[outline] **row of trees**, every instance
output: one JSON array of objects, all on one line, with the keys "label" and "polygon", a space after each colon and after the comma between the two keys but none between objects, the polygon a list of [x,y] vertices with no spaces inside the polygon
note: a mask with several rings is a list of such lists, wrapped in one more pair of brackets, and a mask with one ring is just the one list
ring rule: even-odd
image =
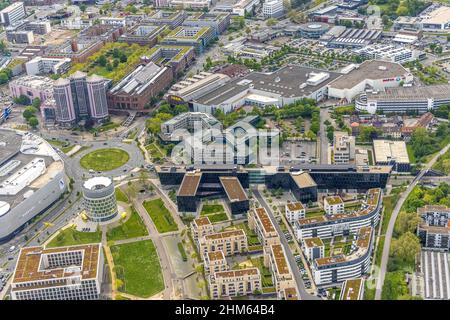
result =
[{"label": "row of trees", "polygon": [[418,162],[423,161],[424,157],[439,151],[445,141],[446,137],[450,136],[450,125],[447,123],[441,123],[435,132],[430,132],[423,128],[418,128],[412,133],[410,144],[415,157]]}]

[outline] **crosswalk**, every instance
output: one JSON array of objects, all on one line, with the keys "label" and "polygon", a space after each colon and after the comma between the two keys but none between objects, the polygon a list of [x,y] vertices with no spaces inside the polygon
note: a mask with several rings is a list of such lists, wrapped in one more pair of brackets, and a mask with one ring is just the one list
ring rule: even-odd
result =
[{"label": "crosswalk", "polygon": [[448,252],[440,252],[423,250],[421,254],[421,264],[424,277],[425,291],[424,289],[425,299],[437,299],[450,300],[450,274],[449,261],[450,257]]}]

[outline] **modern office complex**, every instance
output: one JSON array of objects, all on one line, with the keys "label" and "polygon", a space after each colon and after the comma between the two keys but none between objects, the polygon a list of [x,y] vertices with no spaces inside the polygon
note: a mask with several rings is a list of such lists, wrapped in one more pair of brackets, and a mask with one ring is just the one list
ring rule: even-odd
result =
[{"label": "modern office complex", "polygon": [[162,26],[142,23],[133,27],[128,30],[118,38],[117,42],[125,42],[129,44],[135,43],[144,46],[152,46],[156,44],[158,39],[163,33],[167,28],[164,26]]},{"label": "modern office complex", "polygon": [[326,33],[329,29],[329,25],[324,23],[316,22],[312,23],[309,23],[303,24],[299,26],[299,35],[305,38],[317,39],[319,38]]},{"label": "modern office complex", "polygon": [[67,191],[67,184],[63,161],[51,145],[41,138],[30,133],[17,132],[13,130],[1,129],[0,134],[0,241],[7,240],[12,237],[28,222],[56,202]]},{"label": "modern office complex", "polygon": [[431,249],[446,250],[450,250],[450,210],[448,207],[441,205],[427,205],[417,209],[418,214],[421,219],[417,230],[417,234],[421,241],[423,247]]},{"label": "modern office complex", "polygon": [[60,78],[55,81],[53,88],[53,97],[55,101],[55,108],[56,122],[60,125],[66,127],[72,126],[83,119],[91,119],[97,122],[101,122],[105,120],[109,117],[106,94],[107,88],[109,84],[108,80],[96,75],[88,77],[86,73],[77,71],[68,78]]},{"label": "modern office complex", "polygon": [[93,177],[83,183],[83,200],[86,214],[90,220],[98,222],[106,221],[112,219],[118,214],[118,210],[113,181],[107,177]]},{"label": "modern office complex", "polygon": [[358,110],[366,111],[374,115],[378,111],[386,113],[405,113],[410,112],[425,113],[446,104],[450,103],[450,84],[440,84],[442,85],[416,86],[393,88],[387,88],[384,90],[379,91],[377,90],[369,91],[360,95],[355,101],[355,105]]},{"label": "modern office complex", "polygon": [[195,57],[195,51],[194,47],[186,46],[159,45],[152,48],[147,58],[148,60],[158,64],[167,66],[171,68],[174,80],[176,79],[190,66],[193,61]]},{"label": "modern office complex", "polygon": [[231,15],[228,13],[211,13],[200,12],[196,13],[192,13],[184,20],[183,25],[193,27],[209,27],[213,28],[215,36],[219,35],[226,31],[226,30],[230,24],[230,19]]},{"label": "modern office complex", "polygon": [[108,101],[110,108],[115,109],[135,110],[144,111],[148,105],[152,97],[156,97],[161,92],[169,86],[173,78],[173,75],[171,69],[165,66],[160,66],[150,61],[147,65],[140,65],[131,73],[115,85],[108,93]]},{"label": "modern office complex", "polygon": [[377,165],[388,165],[392,166],[393,170],[399,172],[406,172],[410,171],[410,163],[405,141],[377,140],[373,140],[374,154],[374,160]]},{"label": "modern office complex", "polygon": [[19,44],[32,44],[34,41],[34,36],[32,31],[20,30],[22,31],[6,31],[6,37],[9,42]]},{"label": "modern office complex", "polygon": [[38,56],[25,63],[26,71],[28,75],[54,74],[62,74],[68,71],[71,65],[71,60],[68,58],[64,58],[60,59],[56,58],[46,58]]},{"label": "modern office complex", "polygon": [[262,11],[264,17],[269,18],[276,18],[281,17],[284,13],[284,8],[283,1],[281,0],[267,0],[263,2]]},{"label": "modern office complex", "polygon": [[145,20],[147,23],[147,21],[156,25],[161,25],[165,26],[166,25],[173,29],[181,25],[186,18],[187,18],[187,14],[186,11],[169,11],[159,10]]},{"label": "modern office complex", "polygon": [[194,47],[197,54],[201,54],[215,37],[214,30],[212,27],[204,26],[206,27],[199,27],[181,26],[176,28],[172,31],[165,37],[161,43],[165,45],[187,46]]},{"label": "modern office complex", "polygon": [[381,193],[382,193],[381,189],[371,189],[366,193],[366,198],[363,202],[360,208],[352,212],[347,213],[329,214],[321,216],[300,219],[294,223],[294,229],[296,230],[297,238],[299,239],[320,237],[321,238],[329,238],[340,235],[347,236],[356,233],[360,229],[364,227],[370,227],[374,228],[379,222],[382,205]]},{"label": "modern office complex", "polygon": [[349,136],[347,132],[343,132],[335,131],[333,138],[333,143],[332,162],[335,164],[347,164],[355,162],[355,137]]},{"label": "modern office complex", "polygon": [[8,26],[20,21],[26,17],[25,7],[23,2],[16,2],[14,3],[13,3],[7,7],[0,11],[0,21],[4,26]]},{"label": "modern office complex", "polygon": [[104,260],[101,244],[89,244],[85,245],[47,249],[40,247],[27,247],[21,249],[12,280],[11,289],[11,296],[12,300],[98,300],[100,297]]},{"label": "modern office complex", "polygon": [[356,238],[354,241],[354,246],[348,255],[343,254],[335,255],[330,257],[316,258],[312,264],[312,271],[315,283],[319,286],[334,284],[347,280],[361,277],[367,273],[370,269],[371,254],[373,247],[373,227],[364,227],[355,232]]},{"label": "modern office complex", "polygon": [[17,98],[23,95],[28,97],[31,101],[36,98],[38,98],[42,101],[52,97],[53,93],[53,87],[54,81],[48,77],[36,76],[23,76],[10,82],[9,85],[11,95],[13,98]]},{"label": "modern office complex", "polygon": [[403,83],[411,83],[413,79],[413,75],[402,66],[400,64],[379,60],[370,60],[364,62],[355,69],[345,74],[328,84],[328,96],[343,101],[351,102],[355,97],[370,88],[374,91],[382,91],[388,88],[400,86]]},{"label": "modern office complex", "polygon": [[355,53],[367,59],[374,59],[385,60],[390,62],[403,63],[415,60],[419,57],[419,52],[402,46],[387,45],[381,45],[378,44],[374,45],[370,45],[354,51]]}]

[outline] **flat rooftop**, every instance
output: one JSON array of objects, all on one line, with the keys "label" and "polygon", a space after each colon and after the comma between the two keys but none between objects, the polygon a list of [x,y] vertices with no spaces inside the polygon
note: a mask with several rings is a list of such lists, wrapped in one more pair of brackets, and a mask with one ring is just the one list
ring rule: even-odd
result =
[{"label": "flat rooftop", "polygon": [[271,233],[276,231],[274,226],[266,211],[266,209],[262,207],[258,208],[257,207],[254,211],[266,233]]},{"label": "flat rooftop", "polygon": [[[266,92],[269,94],[287,98],[304,97],[309,95],[341,76],[341,74],[317,69],[293,65],[284,67],[274,72],[268,73],[254,72],[229,82],[223,86],[209,92],[194,100],[195,102],[206,105],[218,105],[231,99],[245,91],[254,90],[260,92]],[[329,77],[324,77],[322,81],[315,83],[308,82],[312,74],[318,74],[325,73]]]},{"label": "flat rooftop", "polygon": [[220,181],[227,195],[228,199],[232,202],[243,201],[248,200],[248,198],[238,178],[236,177],[219,177]]},{"label": "flat rooftop", "polygon": [[375,158],[375,162],[388,163],[391,161],[394,161],[398,163],[410,163],[409,158],[407,150],[405,141],[378,140],[373,140],[374,152]]},{"label": "flat rooftop", "polygon": [[245,232],[241,229],[237,229],[239,230],[234,230],[226,231],[218,233],[207,235],[206,234],[205,239],[210,240],[224,239],[228,238],[245,236]]},{"label": "flat rooftop", "polygon": [[386,88],[385,91],[373,92],[368,92],[367,97],[368,101],[375,100],[381,102],[400,101],[423,100],[432,99],[430,98],[439,99],[449,98],[450,84],[439,84],[441,85],[421,86],[402,87],[390,88]]},{"label": "flat rooftop", "polygon": [[325,196],[324,203],[325,201],[330,205],[342,204],[343,202],[343,201],[340,196],[327,196],[326,198]]},{"label": "flat rooftop", "polygon": [[280,244],[276,244],[271,246],[271,250],[274,258],[278,274],[281,275],[289,274],[290,272],[283,248]]},{"label": "flat rooftop", "polygon": [[[101,244],[90,244],[88,245],[73,246],[47,249],[40,247],[29,247],[21,249],[14,274],[13,279],[13,283],[31,282],[34,281],[60,279],[76,276],[78,273],[82,279],[87,279],[96,278],[97,275],[99,256],[101,249]],[[42,258],[46,255],[58,254],[71,252],[72,251],[81,251],[82,255],[82,263],[79,265],[70,265],[49,267],[45,267]],[[70,267],[79,267],[79,269],[72,268]],[[25,288],[30,290],[30,287]],[[48,286],[52,286],[50,283]]]},{"label": "flat rooftop", "polygon": [[178,196],[195,196],[202,176],[202,172],[189,173],[189,172],[185,174],[179,189],[178,192]]},{"label": "flat rooftop", "polygon": [[207,225],[211,225],[211,223],[208,217],[202,217],[194,219],[194,222],[197,227],[199,227]]},{"label": "flat rooftop", "polygon": [[229,271],[217,272],[215,273],[215,277],[218,278],[232,278],[245,276],[258,275],[260,274],[258,268],[249,268],[245,269],[242,269]]},{"label": "flat rooftop", "polygon": [[370,60],[364,61],[361,65],[348,73],[341,76],[335,80],[329,83],[329,87],[337,89],[350,89],[362,82],[368,79],[374,80],[392,78],[405,75],[409,73],[405,68],[398,63],[389,62],[380,60]]},{"label": "flat rooftop", "polygon": [[287,204],[286,203],[287,208],[291,211],[305,210],[303,209],[305,209],[302,203],[300,202],[292,202]]},{"label": "flat rooftop", "polygon": [[424,24],[447,24],[450,20],[450,8],[446,6],[441,6],[423,16],[421,16],[422,20],[421,22]]},{"label": "flat rooftop", "polygon": [[307,238],[303,239],[305,246],[309,248],[317,247],[321,247],[325,245],[324,244],[322,240],[318,237],[313,237],[315,238]]},{"label": "flat rooftop", "polygon": [[344,281],[344,282],[341,289],[340,300],[360,300],[362,294],[364,282],[364,279],[360,278],[356,279],[352,279]]},{"label": "flat rooftop", "polygon": [[291,175],[293,179],[299,187],[300,188],[304,188],[313,187],[317,186],[317,185],[310,175],[306,172],[303,172],[299,173],[291,173]]},{"label": "flat rooftop", "polygon": [[209,261],[214,261],[225,260],[225,257],[223,251],[212,251],[208,252],[208,257]]}]

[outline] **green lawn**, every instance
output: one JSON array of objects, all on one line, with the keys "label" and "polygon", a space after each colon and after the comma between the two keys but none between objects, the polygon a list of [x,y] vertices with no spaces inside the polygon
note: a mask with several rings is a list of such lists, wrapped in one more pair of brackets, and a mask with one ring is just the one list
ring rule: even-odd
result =
[{"label": "green lawn", "polygon": [[221,212],[223,213],[219,213],[208,215],[208,217],[211,223],[215,223],[228,220],[228,217],[225,212]]},{"label": "green lawn", "polygon": [[272,279],[272,275],[269,269],[270,268],[265,267],[264,264],[264,259],[263,257],[260,257],[256,258],[250,259],[251,262],[254,267],[258,268],[261,274],[262,284],[263,287],[272,287],[274,284]]},{"label": "green lawn", "polygon": [[115,129],[121,125],[118,123],[110,122],[102,124],[99,128],[98,126],[98,132],[105,132],[110,130]]},{"label": "green lawn", "polygon": [[407,152],[409,159],[410,163],[412,164],[416,163],[416,159],[414,153],[414,152],[411,145],[409,144],[407,144]]},{"label": "green lawn", "polygon": [[80,161],[81,166],[86,169],[91,169],[97,171],[109,171],[117,168],[123,165],[128,162],[129,158],[129,154],[121,149],[115,148],[106,148],[104,149],[99,149],[91,152],[82,157]]},{"label": "green lawn", "polygon": [[171,214],[165,206],[164,202],[159,198],[154,200],[148,201],[144,201],[143,205],[153,221],[159,233],[164,233],[178,230],[178,227]]},{"label": "green lawn", "polygon": [[306,211],[305,216],[305,218],[310,218],[317,217],[325,215],[325,211],[324,211],[320,209],[312,211]]},{"label": "green lawn", "polygon": [[120,225],[112,229],[107,231],[107,241],[114,241],[126,239],[139,237],[148,235],[148,232],[141,218],[133,207],[131,210],[131,215],[126,222],[121,223]]},{"label": "green lawn", "polygon": [[224,212],[225,211],[223,205],[221,204],[205,204],[202,206],[201,215],[206,215],[214,213]]},{"label": "green lawn", "polygon": [[129,201],[129,200],[125,193],[118,187],[115,190],[116,200],[121,202],[128,203]]},{"label": "green lawn", "polygon": [[118,290],[122,292],[145,298],[149,297],[163,290],[164,284],[159,258],[152,240],[147,240],[143,241],[111,246],[111,250],[115,266],[113,266],[120,284]]},{"label": "green lawn", "polygon": [[49,248],[76,245],[95,243],[101,243],[101,231],[91,232],[82,232],[75,230],[75,228],[70,227],[59,232],[49,243],[46,247]]},{"label": "green lawn", "polygon": [[368,159],[369,165],[374,165],[372,150],[368,150]]},{"label": "green lawn", "polygon": [[241,223],[234,226],[236,227],[243,230],[246,233],[248,245],[251,246],[257,246],[262,244],[254,231],[250,229],[246,223]]}]

